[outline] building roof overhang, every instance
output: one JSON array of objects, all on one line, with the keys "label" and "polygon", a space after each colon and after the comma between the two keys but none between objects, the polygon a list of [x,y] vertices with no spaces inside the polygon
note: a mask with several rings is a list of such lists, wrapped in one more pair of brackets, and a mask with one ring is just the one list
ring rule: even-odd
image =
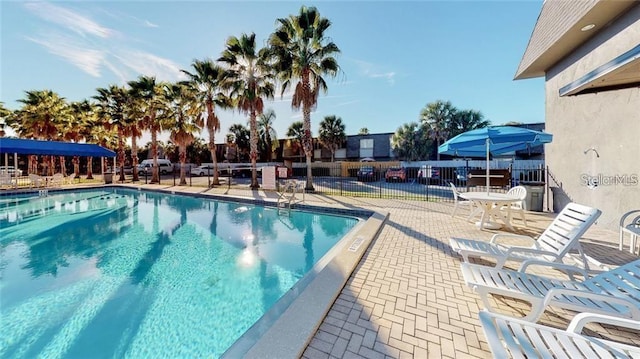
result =
[{"label": "building roof overhang", "polygon": [[[515,80],[539,77],[544,76],[549,69],[580,46],[606,26],[633,6],[638,5],[638,1],[632,0],[585,0],[569,1],[545,0],[525,52],[515,75]],[[591,24],[596,25],[586,31],[581,30]]]}]

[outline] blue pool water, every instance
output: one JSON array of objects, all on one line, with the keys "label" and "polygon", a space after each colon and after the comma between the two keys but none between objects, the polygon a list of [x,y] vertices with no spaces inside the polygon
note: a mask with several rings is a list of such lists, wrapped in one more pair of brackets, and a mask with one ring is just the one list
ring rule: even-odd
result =
[{"label": "blue pool water", "polygon": [[188,358],[219,357],[241,336],[326,253],[358,222],[356,218],[296,211],[280,216],[277,209],[247,204],[223,202],[200,198],[121,189],[100,189],[72,192],[50,193],[47,197],[27,196],[0,196],[0,358]]}]

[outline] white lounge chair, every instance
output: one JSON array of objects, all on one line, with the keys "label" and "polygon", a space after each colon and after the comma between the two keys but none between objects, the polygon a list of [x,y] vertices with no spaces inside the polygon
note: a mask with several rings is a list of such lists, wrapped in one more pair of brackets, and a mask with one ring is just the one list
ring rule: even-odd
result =
[{"label": "white lounge chair", "polygon": [[[524,319],[534,321],[541,316],[547,306],[551,305],[576,311],[584,311],[640,319],[640,259],[627,264],[580,281],[575,279],[574,273],[580,273],[585,277],[586,273],[583,269],[564,264],[535,261],[526,261],[518,271],[494,268],[476,264],[462,263],[461,268],[465,283],[479,294],[485,306],[489,311],[493,311],[489,298],[490,294],[510,297],[526,301],[531,303],[531,312]],[[562,270],[570,275],[570,279],[551,278],[525,272],[529,265],[543,265]]]},{"label": "white lounge chair", "polygon": [[33,187],[44,187],[46,183],[46,180],[42,177],[36,174],[29,174],[28,177],[30,181],[30,186]]},{"label": "white lounge chair", "polygon": [[[619,224],[619,250],[623,251],[623,243],[625,234],[630,235],[630,239],[629,250],[630,253],[635,253],[637,248],[637,238],[640,233],[640,210],[633,210],[624,214],[621,218]],[[628,218],[632,219],[626,223]],[[631,215],[635,215],[632,218]]]},{"label": "white lounge chair", "polygon": [[472,201],[466,200],[460,198],[459,193],[456,187],[453,183],[450,182],[450,184],[454,198],[454,208],[452,213],[452,217],[454,217],[456,213],[459,206],[461,206],[468,207],[470,216],[471,216],[473,207],[474,207],[474,203]]},{"label": "white lounge chair", "polygon": [[65,184],[65,178],[63,174],[61,173],[56,173],[50,178],[49,182],[49,186],[52,187],[57,187],[61,186]]},{"label": "white lounge chair", "polygon": [[16,188],[17,186],[17,178],[14,180],[9,173],[0,173],[0,188],[7,186],[11,188]]},{"label": "white lounge chair", "polygon": [[554,328],[484,311],[480,311],[479,316],[481,325],[494,358],[612,358],[640,358],[640,347],[620,343],[587,335],[582,333],[584,326],[590,323],[598,323],[617,326],[634,330],[640,330],[640,321],[619,318],[589,313],[582,313],[575,316],[566,330]]},{"label": "white lounge chair", "polygon": [[527,224],[524,211],[524,202],[526,198],[527,194],[527,189],[522,186],[517,186],[510,189],[506,194],[512,195],[520,199],[511,203],[507,206],[504,206],[499,209],[502,211],[507,211],[508,221],[510,222],[512,217],[512,213],[516,212],[520,213],[521,220],[522,220],[525,227],[527,227]]},{"label": "white lounge chair", "polygon": [[[574,203],[570,203],[559,213],[553,221],[537,239],[527,236],[511,234],[495,234],[489,242],[460,238],[451,238],[450,243],[452,250],[461,255],[466,263],[470,257],[490,257],[496,260],[496,267],[501,268],[507,260],[522,261],[530,259],[537,259],[555,262],[562,262],[564,256],[572,249],[577,249],[587,269],[588,263],[579,243],[581,237],[600,215],[601,211],[597,209]],[[500,244],[499,240],[508,238],[526,240],[532,243],[529,247]]]}]

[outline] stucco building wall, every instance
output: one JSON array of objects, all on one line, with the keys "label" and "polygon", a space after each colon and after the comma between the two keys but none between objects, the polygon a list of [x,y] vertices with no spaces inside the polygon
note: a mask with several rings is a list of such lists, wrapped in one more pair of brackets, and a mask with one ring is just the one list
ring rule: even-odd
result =
[{"label": "stucco building wall", "polygon": [[[610,26],[603,30],[546,73],[546,130],[554,135],[554,142],[545,146],[546,160],[551,172],[557,181],[562,183],[563,191],[554,190],[554,209],[558,210],[569,200],[600,208],[603,212],[598,224],[616,230],[621,215],[628,210],[640,208],[640,91],[639,87],[560,97],[559,89],[634,47],[640,43],[640,6],[636,6]],[[589,179],[598,181],[597,186],[589,185]],[[593,147],[598,152],[599,158],[594,151],[583,152]]]}]

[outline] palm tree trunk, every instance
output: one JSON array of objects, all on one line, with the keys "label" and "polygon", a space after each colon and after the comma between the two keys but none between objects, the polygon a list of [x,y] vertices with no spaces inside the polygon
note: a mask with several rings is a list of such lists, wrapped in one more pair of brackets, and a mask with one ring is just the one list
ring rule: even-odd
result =
[{"label": "palm tree trunk", "polygon": [[208,147],[210,151],[213,164],[213,170],[214,170],[212,186],[215,185],[219,185],[219,179],[217,157],[215,142],[215,132],[216,130],[214,121],[213,104],[212,100],[208,100],[206,104],[207,110],[207,123],[206,123],[209,135],[209,142]]},{"label": "palm tree trunk", "polygon": [[121,131],[119,131],[118,138],[118,154],[117,152],[118,160],[118,166],[120,169],[120,174],[119,181],[124,182],[125,179],[124,174],[124,158],[125,160],[124,142],[123,135]]},{"label": "palm tree trunk", "polygon": [[60,171],[66,178],[66,167],[65,158],[64,156],[60,156],[59,158],[61,170]]},{"label": "palm tree trunk", "polygon": [[258,141],[257,129],[256,116],[256,111],[252,109],[250,116],[250,154],[251,164],[252,170],[251,189],[256,189],[260,187],[258,182],[256,165]]},{"label": "palm tree trunk", "polygon": [[311,111],[309,106],[305,104],[303,110],[303,129],[304,133],[303,146],[306,158],[307,172],[307,176],[305,190],[310,191],[314,191],[311,163],[312,163],[312,153],[313,149],[312,144],[310,113]]},{"label": "palm tree trunk", "polygon": [[179,148],[179,157],[181,165],[180,168],[180,180],[179,185],[186,185],[186,145],[180,143]]},{"label": "palm tree trunk", "polygon": [[132,165],[133,177],[132,181],[135,182],[139,181],[139,176],[137,170],[138,158],[137,137],[133,134],[131,141],[131,147]]},{"label": "palm tree trunk", "polygon": [[151,149],[153,161],[152,173],[152,177],[150,183],[158,183],[160,182],[159,178],[159,174],[157,161],[158,157],[157,144],[157,131],[154,126],[153,128],[152,126],[151,133]]},{"label": "palm tree trunk", "polygon": [[93,179],[92,172],[93,174],[92,168],[93,164],[93,159],[92,157],[88,157],[87,162],[87,175],[86,179]]},{"label": "palm tree trunk", "polygon": [[74,170],[74,174],[75,174],[74,178],[79,178],[80,176],[79,159],[79,157],[78,156],[74,156],[73,160]]}]

